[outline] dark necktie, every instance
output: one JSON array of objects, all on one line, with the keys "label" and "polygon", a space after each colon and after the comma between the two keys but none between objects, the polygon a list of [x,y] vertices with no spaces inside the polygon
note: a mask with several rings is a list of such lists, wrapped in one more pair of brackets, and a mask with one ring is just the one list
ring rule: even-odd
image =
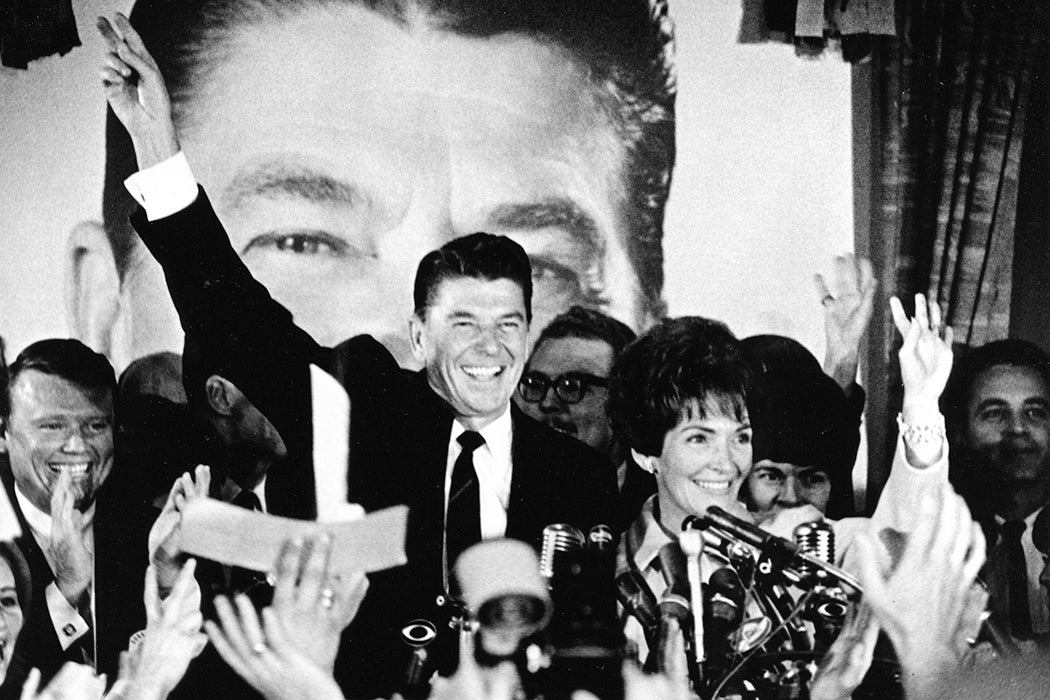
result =
[{"label": "dark necktie", "polygon": [[1002,524],[1003,547],[1006,555],[1011,633],[1017,638],[1030,638],[1032,633],[1029,603],[1027,564],[1021,538],[1026,528],[1025,521],[1008,521]]},{"label": "dark necktie", "polygon": [[481,540],[480,509],[480,496],[478,482],[473,460],[473,452],[485,442],[482,436],[475,431],[466,431],[457,438],[462,450],[453,467],[446,518],[446,555],[447,571],[451,572],[457,558],[463,551]]}]

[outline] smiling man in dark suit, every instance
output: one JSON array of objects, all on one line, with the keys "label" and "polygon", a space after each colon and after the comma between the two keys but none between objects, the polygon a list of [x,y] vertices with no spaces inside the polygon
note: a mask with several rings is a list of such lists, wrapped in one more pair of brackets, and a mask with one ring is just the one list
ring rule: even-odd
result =
[{"label": "smiling man in dark suit", "polygon": [[[163,80],[129,23],[119,16],[116,29],[103,21],[102,30],[113,51],[102,74],[111,108],[131,134],[141,170],[127,184],[143,208],[132,217],[133,225],[161,265],[187,337],[205,353],[236,354],[241,371],[234,381],[284,437],[289,453],[311,450],[309,364],[316,364],[341,379],[352,403],[349,497],[369,510],[404,502],[411,508],[407,540],[408,566],[373,578],[369,596],[350,631],[337,675],[360,676],[348,686],[354,696],[390,694],[408,658],[396,632],[413,617],[433,617],[436,597],[449,591],[449,572],[459,552],[481,539],[508,536],[539,546],[544,525],[563,521],[585,530],[611,518],[615,488],[612,466],[587,446],[535,423],[510,403],[526,360],[532,296],[532,270],[525,250],[508,238],[478,232],[452,241],[424,256],[417,271],[409,330],[412,350],[426,368],[414,374],[400,369],[388,351],[370,336],[356,336],[334,349],[323,348],[299,328],[241,262],[181,153]],[[435,657],[449,661],[440,640]]]},{"label": "smiling man in dark suit", "polygon": [[29,345],[11,365],[9,389],[0,404],[3,426],[0,448],[7,458],[0,462],[0,476],[23,532],[16,542],[31,569],[32,597],[23,628],[15,646],[4,690],[17,690],[31,668],[39,668],[46,680],[67,661],[94,665],[99,672],[115,673],[118,654],[126,648],[131,634],[144,626],[142,586],[146,560],[147,513],[140,503],[120,499],[107,485],[114,470],[113,410],[114,372],[106,359],[75,340],[49,339]]}]

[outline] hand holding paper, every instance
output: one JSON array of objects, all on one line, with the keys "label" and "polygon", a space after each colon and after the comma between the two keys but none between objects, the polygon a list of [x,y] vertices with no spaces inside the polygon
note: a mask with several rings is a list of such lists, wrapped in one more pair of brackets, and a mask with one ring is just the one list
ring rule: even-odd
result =
[{"label": "hand holding paper", "polygon": [[182,543],[182,527],[185,511],[188,505],[198,500],[207,498],[209,491],[211,478],[210,467],[203,465],[197,465],[193,476],[186,472],[177,479],[173,485],[161,514],[155,522],[149,534],[148,545],[151,563],[155,568],[160,591],[162,596],[174,586],[184,559]]}]

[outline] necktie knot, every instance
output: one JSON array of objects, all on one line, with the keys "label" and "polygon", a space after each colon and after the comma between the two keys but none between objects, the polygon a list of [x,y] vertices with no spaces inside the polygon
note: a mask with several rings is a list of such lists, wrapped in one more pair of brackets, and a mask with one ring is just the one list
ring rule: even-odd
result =
[{"label": "necktie knot", "polygon": [[465,453],[471,453],[486,442],[479,432],[468,430],[459,435],[457,440]]}]

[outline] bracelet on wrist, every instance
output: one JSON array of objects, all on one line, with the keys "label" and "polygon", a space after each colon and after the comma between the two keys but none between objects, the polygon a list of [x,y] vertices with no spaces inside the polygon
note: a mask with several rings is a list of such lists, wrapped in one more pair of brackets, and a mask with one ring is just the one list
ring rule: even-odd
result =
[{"label": "bracelet on wrist", "polygon": [[926,444],[940,444],[946,437],[946,430],[943,415],[938,415],[935,420],[918,424],[910,424],[905,422],[902,414],[898,412],[897,421],[899,433],[908,444],[915,446]]}]

